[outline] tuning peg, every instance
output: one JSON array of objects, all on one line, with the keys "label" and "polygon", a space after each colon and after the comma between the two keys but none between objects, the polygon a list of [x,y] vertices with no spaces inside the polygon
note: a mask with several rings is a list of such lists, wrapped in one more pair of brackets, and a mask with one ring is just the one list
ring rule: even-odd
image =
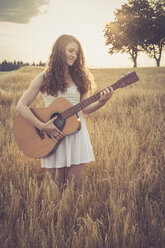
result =
[{"label": "tuning peg", "polygon": [[132,88],[132,85],[130,85],[130,88]]},{"label": "tuning peg", "polygon": [[134,82],[134,85],[136,85],[136,82]]},{"label": "tuning peg", "polygon": [[130,70],[127,74],[131,74]]}]

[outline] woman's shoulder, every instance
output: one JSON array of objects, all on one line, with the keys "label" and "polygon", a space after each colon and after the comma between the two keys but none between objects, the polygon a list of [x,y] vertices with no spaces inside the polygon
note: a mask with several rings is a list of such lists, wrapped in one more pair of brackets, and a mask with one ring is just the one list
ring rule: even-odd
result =
[{"label": "woman's shoulder", "polygon": [[35,80],[40,80],[44,78],[45,72],[46,71],[43,71],[39,73],[33,78],[33,82]]},{"label": "woman's shoulder", "polygon": [[31,86],[34,87],[40,87],[42,84],[45,72],[43,72],[45,71],[41,72],[34,77],[31,83]]},{"label": "woman's shoulder", "polygon": [[37,75],[38,78],[42,78],[43,79],[45,75],[45,71],[43,71],[38,74]]}]

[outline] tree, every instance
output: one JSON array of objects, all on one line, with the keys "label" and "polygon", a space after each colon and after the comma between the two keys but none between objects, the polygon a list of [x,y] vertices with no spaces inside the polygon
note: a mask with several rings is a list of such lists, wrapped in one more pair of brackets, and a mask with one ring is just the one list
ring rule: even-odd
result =
[{"label": "tree", "polygon": [[115,14],[115,21],[107,24],[104,30],[104,36],[106,39],[106,45],[110,46],[109,53],[112,54],[119,52],[129,54],[135,68],[137,65],[137,57],[139,52],[146,52],[151,58],[155,58],[158,66],[160,62],[161,54],[164,44],[165,31],[164,33],[165,20],[164,16],[165,14],[164,7],[164,1],[158,0],[131,0],[126,4],[122,5],[121,9],[118,9]]},{"label": "tree", "polygon": [[40,60],[38,65],[41,66],[45,66],[45,63]]},{"label": "tree", "polygon": [[145,38],[142,44],[141,43],[144,52],[151,58],[155,59],[157,67],[159,67],[162,53],[165,47],[165,1],[157,0],[151,0],[149,1],[150,5],[150,10],[152,14],[146,18],[145,24],[146,22],[145,34]]},{"label": "tree", "polygon": [[109,52],[111,54],[118,53],[118,52],[122,53],[126,53],[129,54],[135,68],[136,66],[137,68],[137,59],[138,53],[142,51],[139,40],[141,34],[140,33],[140,27],[141,25],[139,16],[143,9],[147,9],[148,5],[147,1],[142,1],[140,0],[141,4],[141,7],[137,9],[137,6],[132,4],[132,1],[128,1],[130,2],[122,5],[121,9],[117,9],[115,13],[115,21],[107,24],[104,30],[104,36],[106,39],[106,45],[110,45]]}]

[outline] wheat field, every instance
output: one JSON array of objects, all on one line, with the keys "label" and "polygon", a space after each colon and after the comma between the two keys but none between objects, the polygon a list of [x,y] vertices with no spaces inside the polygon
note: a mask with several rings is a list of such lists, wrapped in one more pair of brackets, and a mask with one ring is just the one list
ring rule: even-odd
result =
[{"label": "wheat field", "polygon": [[[0,130],[1,143],[0,152],[0,247],[5,248],[125,248],[165,248],[165,68],[137,68],[136,72],[140,79],[137,85],[128,90],[118,89],[108,103],[96,112],[85,117],[95,155],[95,161],[86,165],[83,173],[81,189],[77,197],[67,188],[62,194],[46,170],[40,168],[40,161],[26,157],[17,146],[14,139],[12,127],[16,114],[15,107],[20,97],[36,74],[42,71],[42,67],[23,67],[17,71],[4,74],[0,74]],[[114,83],[122,76],[133,69],[91,69],[96,81],[98,91]],[[43,100],[40,94],[32,105],[37,106],[43,106]]]}]

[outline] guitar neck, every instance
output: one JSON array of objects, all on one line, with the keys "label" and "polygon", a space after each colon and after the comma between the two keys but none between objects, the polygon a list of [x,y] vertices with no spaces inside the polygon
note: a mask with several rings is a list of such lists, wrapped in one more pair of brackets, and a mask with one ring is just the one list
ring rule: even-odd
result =
[{"label": "guitar neck", "polygon": [[[100,96],[100,93],[103,91],[100,91],[86,99],[75,105],[74,105],[70,108],[61,113],[64,120],[65,119],[66,119],[77,113],[81,110],[93,103],[99,100]],[[115,90],[119,87],[115,84],[114,84],[108,87],[106,88],[108,88],[112,87],[114,91]]]},{"label": "guitar neck", "polygon": [[[77,113],[84,108],[93,103],[99,100],[100,97],[100,93],[104,90],[102,90],[93,95],[81,102],[75,105],[61,113],[64,120],[65,119],[66,119]],[[124,77],[120,78],[117,82],[108,87],[106,87],[110,89],[110,87],[112,87],[114,91],[115,90],[119,88],[123,88],[129,85],[130,85],[134,82],[138,81],[139,79],[135,71],[130,73]]]}]

